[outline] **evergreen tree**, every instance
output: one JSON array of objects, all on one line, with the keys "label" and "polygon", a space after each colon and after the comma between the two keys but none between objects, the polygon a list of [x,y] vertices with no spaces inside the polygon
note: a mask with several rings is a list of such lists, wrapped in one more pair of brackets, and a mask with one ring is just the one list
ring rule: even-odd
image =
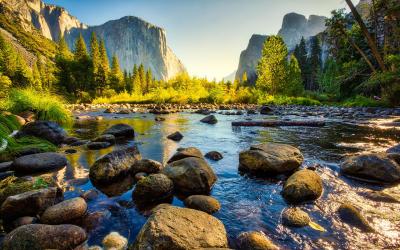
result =
[{"label": "evergreen tree", "polygon": [[270,94],[276,94],[284,92],[286,82],[288,77],[288,71],[287,73],[288,64],[287,60],[288,52],[287,48],[281,36],[269,36],[265,42],[263,47],[262,56],[257,67],[257,71],[258,77],[256,84],[256,86],[263,90],[267,91]]},{"label": "evergreen tree", "polygon": [[74,61],[85,60],[88,58],[88,54],[86,45],[83,37],[81,33],[80,35],[75,42],[74,58],[76,60]]},{"label": "evergreen tree", "polygon": [[321,70],[322,63],[321,56],[321,50],[320,41],[318,37],[312,37],[311,40],[311,53],[309,59],[308,57],[309,73],[309,78],[308,80],[306,89],[309,90],[318,90],[319,86],[318,85],[318,75]]},{"label": "evergreen tree", "polygon": [[150,91],[153,87],[153,79],[151,69],[148,69],[146,72],[145,80],[146,84],[145,83],[146,88],[145,89],[145,93],[149,93]]},{"label": "evergreen tree", "polygon": [[[32,87],[39,90],[42,89],[42,84],[41,77],[37,62],[35,62],[32,68]],[[39,59],[38,60],[39,62]]]},{"label": "evergreen tree", "polygon": [[99,73],[99,68],[101,67],[101,63],[100,52],[99,46],[96,33],[94,31],[91,36],[90,48],[90,52],[92,63],[92,79],[93,85],[90,89],[97,89],[100,84],[101,86],[101,77]]},{"label": "evergreen tree", "polygon": [[285,92],[286,95],[295,96],[301,95],[304,89],[302,82],[301,70],[298,61],[294,55],[291,55],[290,60],[290,62],[288,68],[288,81],[287,86]]},{"label": "evergreen tree", "polygon": [[60,87],[62,92],[69,94],[74,93],[77,87],[74,79],[73,72],[73,55],[69,49],[64,37],[62,35],[58,42],[58,48],[55,60],[58,71],[57,70],[56,76],[58,83],[59,87]]},{"label": "evergreen tree", "polygon": [[90,90],[91,82],[91,69],[92,63],[88,53],[86,45],[82,35],[80,35],[75,42],[74,58],[73,71],[74,79],[76,82],[75,96],[82,98],[85,93]]},{"label": "evergreen tree", "polygon": [[117,92],[122,92],[124,89],[124,77],[119,65],[118,58],[114,55],[112,58],[112,63],[111,70],[109,78],[110,83],[110,87],[116,91]]},{"label": "evergreen tree", "polygon": [[17,55],[17,59],[16,61],[17,65],[14,73],[12,77],[10,77],[11,81],[13,82],[13,86],[20,87],[26,87],[31,86],[33,82],[33,78],[31,69],[28,66],[23,58],[18,54]]},{"label": "evergreen tree", "polygon": [[300,43],[297,45],[296,46],[294,53],[295,56],[298,62],[299,66],[301,70],[301,74],[302,80],[303,85],[305,86],[307,81],[307,73],[309,70],[307,57],[308,57],[307,53],[306,44],[304,37],[302,37]]},{"label": "evergreen tree", "polygon": [[141,79],[140,81],[139,71],[137,66],[135,63],[133,70],[132,76],[133,92],[138,95],[140,95],[142,92]]},{"label": "evergreen tree", "polygon": [[100,65],[98,73],[98,78],[99,76],[98,83],[99,83],[97,87],[99,89],[100,95],[104,92],[103,91],[109,87],[108,84],[108,77],[110,69],[109,66],[109,62],[106,49],[105,46],[104,40],[103,39],[100,43],[99,53],[100,55]]},{"label": "evergreen tree", "polygon": [[244,86],[248,85],[248,79],[247,72],[244,72],[242,77],[241,82],[242,86]]}]

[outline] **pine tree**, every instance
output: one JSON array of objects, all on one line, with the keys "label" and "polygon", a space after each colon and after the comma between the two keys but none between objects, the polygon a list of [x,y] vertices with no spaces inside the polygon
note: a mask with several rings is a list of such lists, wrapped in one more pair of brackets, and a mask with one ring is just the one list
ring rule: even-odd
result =
[{"label": "pine tree", "polygon": [[321,70],[322,63],[321,56],[321,50],[320,41],[318,37],[312,37],[311,40],[311,53],[309,59],[308,57],[309,73],[309,77],[306,89],[311,90],[318,90],[319,86],[318,85],[318,75]]},{"label": "pine tree", "polygon": [[256,86],[263,90],[267,91],[270,94],[277,94],[283,92],[286,84],[288,72],[287,73],[288,64],[287,60],[288,52],[287,48],[281,36],[269,36],[265,42],[262,53],[262,57],[259,62],[257,69],[258,78],[256,84]]},{"label": "pine tree", "polygon": [[37,62],[35,62],[32,68],[32,87],[39,90],[42,89],[42,84],[41,77]]},{"label": "pine tree", "polygon": [[101,95],[105,89],[109,88],[108,83],[108,77],[110,69],[109,66],[109,62],[107,52],[105,46],[104,40],[103,39],[100,43],[99,53],[100,55],[100,65],[98,75],[99,79],[98,80],[99,85],[97,86]]},{"label": "pine tree", "polygon": [[137,65],[135,63],[133,70],[132,77],[133,91],[136,95],[140,95],[142,92],[142,88],[140,79],[139,72]]},{"label": "pine tree", "polygon": [[92,80],[93,86],[90,88],[95,89],[97,89],[100,84],[101,86],[101,81],[99,73],[99,69],[101,66],[100,51],[96,33],[94,31],[91,36],[90,51],[92,63]]},{"label": "pine tree", "polygon": [[146,83],[146,82],[144,66],[145,65],[141,64],[140,65],[138,69],[138,78],[137,76],[138,80],[137,81],[141,83],[139,83],[140,87],[137,89],[140,89],[139,94],[143,94],[144,90],[145,92],[146,86],[145,87]]},{"label": "pine tree", "polygon": [[146,88],[145,89],[145,93],[149,93],[150,91],[153,87],[153,79],[151,69],[148,69],[146,72],[145,80],[146,84],[145,83]]},{"label": "pine tree", "polygon": [[288,66],[288,75],[287,86],[285,92],[286,95],[295,96],[301,95],[304,89],[302,82],[301,71],[298,61],[294,55],[291,55],[290,60],[290,62]]},{"label": "pine tree", "polygon": [[83,97],[84,93],[90,91],[91,84],[91,69],[92,63],[88,53],[86,45],[82,35],[77,38],[75,45],[73,71],[74,78],[76,82],[76,86],[75,95],[81,98]]},{"label": "pine tree", "polygon": [[74,61],[85,60],[88,58],[88,54],[86,45],[83,37],[81,33],[80,35],[75,42],[74,58],[76,60]]},{"label": "pine tree", "polygon": [[304,87],[307,81],[308,62],[307,57],[308,57],[307,53],[306,44],[304,37],[302,37],[300,43],[297,45],[296,46],[294,53],[295,56],[298,62],[299,66],[301,70],[301,75]]},{"label": "pine tree", "polygon": [[119,65],[118,58],[114,55],[112,58],[112,63],[110,75],[109,79],[110,83],[110,87],[116,91],[116,92],[120,92],[124,90],[123,82],[124,78]]},{"label": "pine tree", "polygon": [[77,88],[76,83],[74,79],[73,72],[73,55],[69,49],[64,37],[61,36],[58,42],[58,48],[55,60],[58,71],[57,70],[56,77],[58,82],[58,86],[60,87],[62,92],[69,94],[73,94]]}]

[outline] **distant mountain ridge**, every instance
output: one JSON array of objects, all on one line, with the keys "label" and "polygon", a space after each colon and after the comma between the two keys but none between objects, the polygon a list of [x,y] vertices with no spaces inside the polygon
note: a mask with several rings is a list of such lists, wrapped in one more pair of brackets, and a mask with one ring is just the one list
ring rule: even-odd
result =
[{"label": "distant mountain ridge", "polygon": [[[289,50],[289,51],[293,50],[303,37],[307,39],[320,33],[325,30],[325,21],[326,17],[314,15],[311,15],[308,19],[303,15],[295,13],[289,13],[284,16],[281,28],[278,33],[283,39]],[[246,71],[249,82],[253,82],[256,78],[256,67],[262,55],[262,51],[263,45],[268,36],[264,35],[253,35],[249,41],[247,48],[241,52],[239,63],[236,75],[236,79],[241,79]]]},{"label": "distant mountain ridge", "polygon": [[125,17],[118,20],[109,21],[102,25],[96,26],[89,26],[81,22],[75,17],[69,14],[64,8],[53,5],[46,4],[40,0],[0,0],[0,8],[12,13],[18,23],[28,32],[35,32],[37,31],[45,37],[53,41],[58,41],[61,34],[65,36],[71,48],[73,48],[74,40],[81,32],[89,46],[89,37],[94,30],[99,37],[105,40],[106,49],[109,56],[115,55],[119,58],[121,68],[131,72],[134,64],[143,64],[146,69],[151,69],[154,76],[158,79],[166,80],[171,78],[180,73],[186,72],[185,68],[181,62],[167,45],[165,31],[161,28],[155,26],[136,17]]}]

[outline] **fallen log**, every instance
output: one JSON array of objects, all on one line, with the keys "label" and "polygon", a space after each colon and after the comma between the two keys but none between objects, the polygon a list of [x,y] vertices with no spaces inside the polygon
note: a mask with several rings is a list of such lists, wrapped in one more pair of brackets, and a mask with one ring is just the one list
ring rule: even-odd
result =
[{"label": "fallen log", "polygon": [[317,127],[321,127],[325,126],[325,121],[294,121],[274,120],[271,120],[267,121],[242,121],[232,122],[232,126],[256,127],[269,127],[288,126],[298,126]]}]

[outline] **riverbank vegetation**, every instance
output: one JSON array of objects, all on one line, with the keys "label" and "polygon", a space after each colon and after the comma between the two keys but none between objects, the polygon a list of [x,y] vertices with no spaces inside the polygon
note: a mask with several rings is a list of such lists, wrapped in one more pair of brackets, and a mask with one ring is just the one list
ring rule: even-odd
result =
[{"label": "riverbank vegetation", "polygon": [[[0,36],[0,98],[6,99],[2,108],[17,112],[27,109],[36,112],[41,119],[49,119],[61,122],[68,120],[69,114],[62,107],[62,101],[86,103],[216,103],[241,103],[317,105],[321,104],[355,106],[395,106],[400,104],[400,62],[399,49],[400,26],[396,17],[400,4],[393,0],[378,0],[369,6],[368,13],[361,18],[355,7],[350,14],[340,10],[333,11],[331,17],[327,21],[327,30],[317,36],[302,40],[293,51],[289,51],[281,37],[272,35],[266,40],[257,69],[257,80],[249,81],[246,74],[232,82],[228,81],[212,81],[183,74],[166,81],[155,79],[150,69],[138,64],[132,70],[122,71],[116,56],[107,54],[104,43],[93,32],[88,48],[82,36],[75,41],[74,50],[70,49],[62,36],[55,49],[44,42],[47,52],[43,53],[35,47],[36,59],[28,61],[20,54],[8,40]],[[29,34],[22,34],[24,43],[29,44]],[[345,1],[351,6],[351,1]]]}]

